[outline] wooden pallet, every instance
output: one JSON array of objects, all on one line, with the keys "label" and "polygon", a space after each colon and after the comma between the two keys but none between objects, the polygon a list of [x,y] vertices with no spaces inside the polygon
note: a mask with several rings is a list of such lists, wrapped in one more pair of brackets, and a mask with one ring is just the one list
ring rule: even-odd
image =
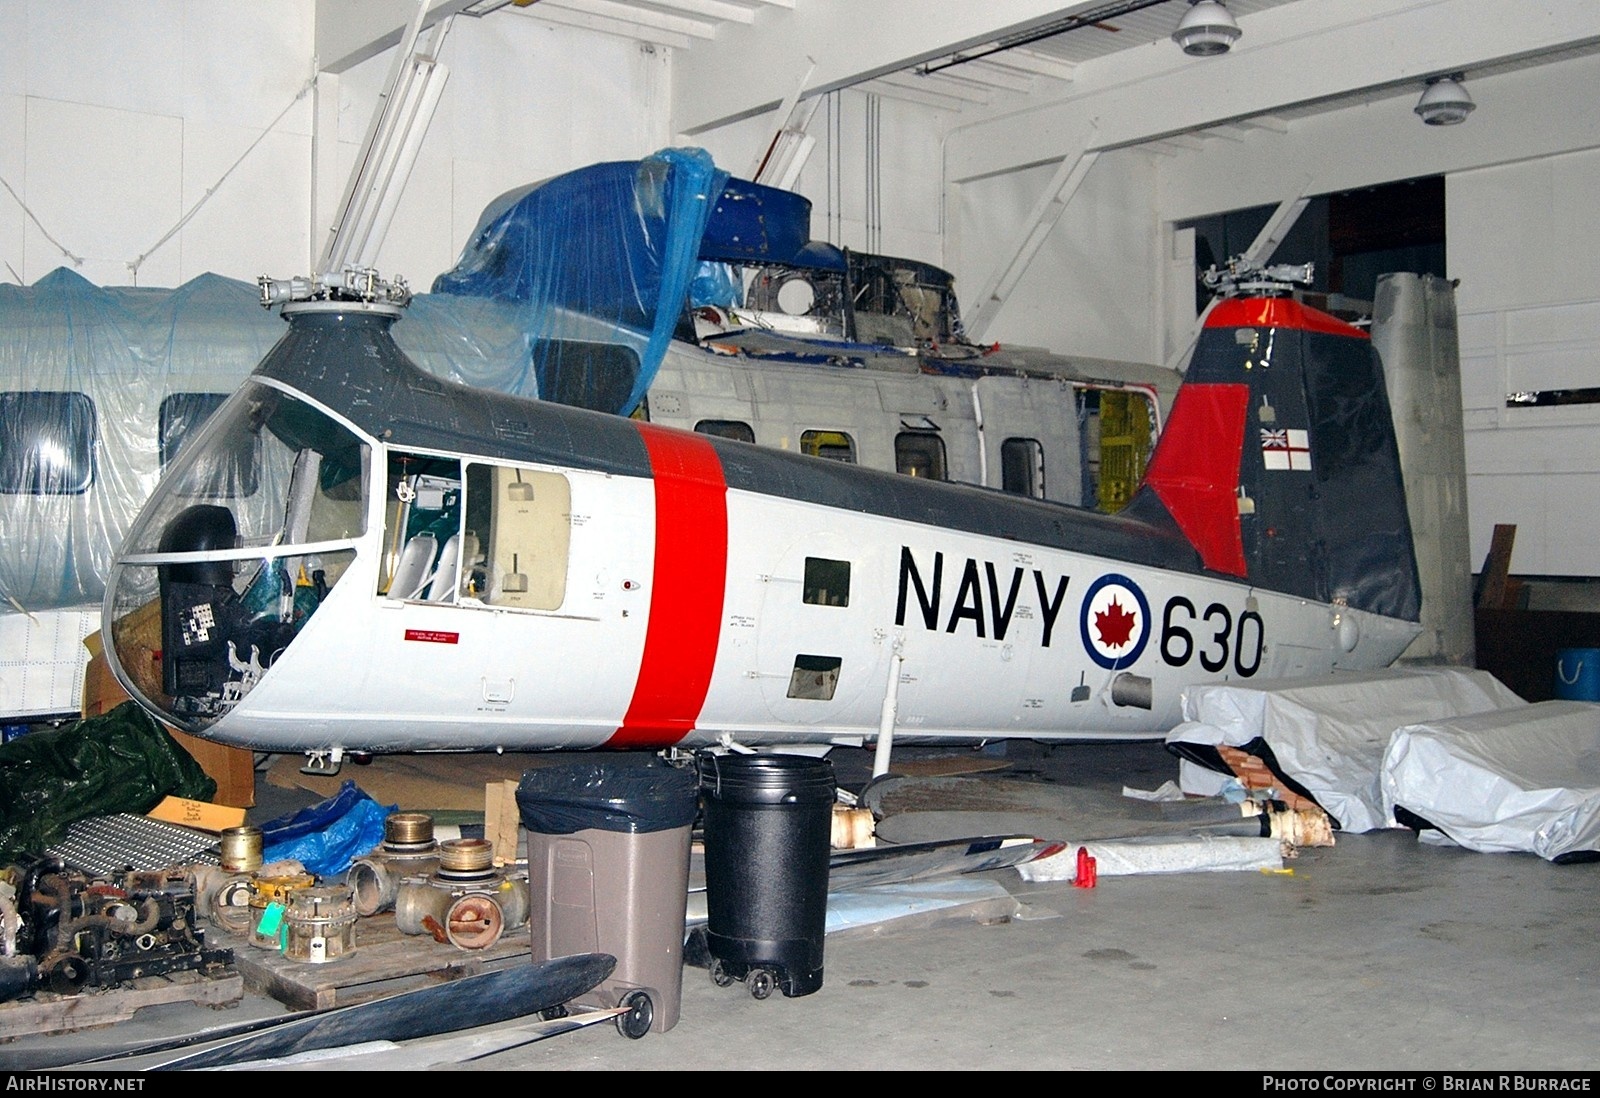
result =
[{"label": "wooden pallet", "polygon": [[352,949],[335,960],[318,964],[289,958],[279,951],[252,944],[243,936],[213,930],[215,943],[234,948],[235,963],[249,991],[276,999],[294,1010],[322,1010],[346,1006],[531,959],[531,939],[527,926],[506,932],[496,944],[483,950],[466,950],[426,935],[409,935],[399,931],[392,912],[358,918],[352,933]]},{"label": "wooden pallet", "polygon": [[237,969],[220,976],[193,971],[138,978],[112,990],[87,990],[73,996],[40,990],[28,998],[0,1004],[0,1042],[20,1037],[61,1034],[121,1023],[131,1018],[140,1008],[178,1002],[187,1002],[221,1008],[238,1003],[243,998],[244,982]]}]

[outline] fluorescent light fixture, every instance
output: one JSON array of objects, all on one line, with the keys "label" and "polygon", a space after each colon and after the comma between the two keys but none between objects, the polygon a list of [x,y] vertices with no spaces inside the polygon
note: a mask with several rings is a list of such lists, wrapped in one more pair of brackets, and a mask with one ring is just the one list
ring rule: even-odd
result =
[{"label": "fluorescent light fixture", "polygon": [[1191,6],[1180,20],[1171,38],[1190,56],[1210,56],[1226,53],[1242,33],[1233,17],[1219,0],[1191,0]]},{"label": "fluorescent light fixture", "polygon": [[1453,125],[1462,122],[1475,107],[1475,103],[1461,83],[1461,73],[1449,76],[1430,79],[1413,111],[1427,124],[1436,126]]}]

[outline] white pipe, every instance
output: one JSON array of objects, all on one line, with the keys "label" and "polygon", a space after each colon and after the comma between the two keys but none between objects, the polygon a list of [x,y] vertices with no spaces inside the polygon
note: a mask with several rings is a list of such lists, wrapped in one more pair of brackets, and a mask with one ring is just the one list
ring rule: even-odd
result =
[{"label": "white pipe", "polygon": [[889,677],[880,716],[879,728],[875,749],[873,772],[872,776],[876,778],[888,772],[892,748],[894,726],[896,722],[898,702],[898,691],[903,661],[903,638],[896,638],[889,662]]},{"label": "white pipe", "polygon": [[970,391],[977,437],[979,461],[979,484],[988,487],[992,487],[988,479],[987,445],[982,404],[977,381],[973,380]]}]

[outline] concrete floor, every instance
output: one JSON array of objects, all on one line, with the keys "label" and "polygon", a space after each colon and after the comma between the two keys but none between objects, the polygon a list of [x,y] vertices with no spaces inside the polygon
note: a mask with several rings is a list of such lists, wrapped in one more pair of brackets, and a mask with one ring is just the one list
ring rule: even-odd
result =
[{"label": "concrete floor", "polygon": [[[1333,846],[1304,849],[1285,865],[1293,874],[1240,871],[1101,876],[1095,889],[1026,880],[1013,868],[981,873],[1016,899],[1012,917],[994,924],[961,913],[853,929],[826,938],[823,987],[811,995],[754,1000],[743,983],[718,989],[703,968],[685,967],[677,1025],[632,1041],[605,1022],[438,1070],[928,1070],[1032,1069],[1398,1071],[1489,1070],[1592,1071],[1600,1061],[1594,1037],[1600,1030],[1600,865],[1554,865],[1530,854],[1484,854],[1420,844],[1410,831],[1340,835]],[[1119,821],[1099,812],[1074,816],[1087,793],[1106,801],[1126,787],[1152,789],[1177,776],[1177,760],[1154,743],[1057,747],[1010,743],[1006,770],[961,777],[1018,818],[1018,808],[1069,842],[1118,837]],[[110,1047],[283,1012],[274,1001],[251,997],[226,1011],[182,1005],[149,1008],[116,1028],[0,1044],[0,1067],[39,1066]],[[323,1071],[411,1067],[423,1042],[321,1064]],[[846,788],[870,772],[870,752],[836,751],[835,767]]]}]

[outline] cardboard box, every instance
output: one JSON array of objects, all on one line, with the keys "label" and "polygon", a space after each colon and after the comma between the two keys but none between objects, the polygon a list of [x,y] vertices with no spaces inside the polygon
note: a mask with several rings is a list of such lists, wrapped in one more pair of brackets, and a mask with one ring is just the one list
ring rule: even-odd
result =
[{"label": "cardboard box", "polygon": [[228,828],[243,826],[247,814],[244,808],[226,806],[171,796],[167,796],[153,809],[145,814],[150,818],[215,833],[219,833]]},{"label": "cardboard box", "polygon": [[[255,805],[254,788],[255,780],[254,753],[247,749],[212,742],[168,727],[167,731],[217,784],[214,804],[246,809]],[[92,654],[85,673],[82,712],[84,718],[102,715],[131,698],[112,673],[102,650],[100,634],[96,632],[83,642]]]}]

